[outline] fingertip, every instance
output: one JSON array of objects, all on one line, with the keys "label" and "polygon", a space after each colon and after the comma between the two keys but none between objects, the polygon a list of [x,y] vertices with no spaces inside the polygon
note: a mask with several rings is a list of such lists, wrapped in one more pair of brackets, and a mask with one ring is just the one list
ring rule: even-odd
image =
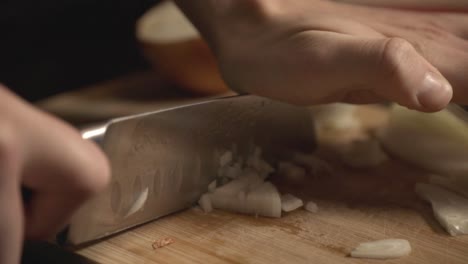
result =
[{"label": "fingertip", "polygon": [[446,107],[452,98],[453,94],[452,86],[450,84],[440,73],[430,71],[425,74],[421,83],[419,90],[416,95],[418,101],[421,109],[420,110],[427,112],[434,112],[439,111]]},{"label": "fingertip", "polygon": [[81,190],[88,195],[91,196],[98,194],[106,188],[110,182],[111,178],[111,168],[110,163],[107,157],[103,151],[93,142],[89,141],[85,141],[87,146],[86,149],[85,157],[83,157],[83,164],[89,164],[88,168],[84,169],[81,176],[83,186],[77,185],[82,187]]}]

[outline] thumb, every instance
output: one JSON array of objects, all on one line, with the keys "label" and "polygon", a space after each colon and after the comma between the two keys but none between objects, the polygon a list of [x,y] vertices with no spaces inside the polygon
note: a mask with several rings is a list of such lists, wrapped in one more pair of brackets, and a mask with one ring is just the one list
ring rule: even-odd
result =
[{"label": "thumb", "polygon": [[453,93],[451,85],[437,69],[433,66],[422,56],[421,56],[411,44],[405,40],[397,38],[373,39],[367,39],[345,38],[336,46],[337,52],[343,54],[333,57],[338,58],[345,58],[339,68],[344,71],[350,70],[352,78],[350,92],[354,90],[363,88],[381,98],[395,102],[412,109],[429,112],[437,111],[442,109],[450,102]]},{"label": "thumb", "polygon": [[452,88],[450,84],[439,71],[417,52],[411,44],[403,39],[394,38],[377,41],[372,44],[375,55],[381,58],[376,62],[375,69],[375,77],[373,85],[375,85],[375,93],[410,108],[429,112],[441,110],[450,102],[453,94]]}]

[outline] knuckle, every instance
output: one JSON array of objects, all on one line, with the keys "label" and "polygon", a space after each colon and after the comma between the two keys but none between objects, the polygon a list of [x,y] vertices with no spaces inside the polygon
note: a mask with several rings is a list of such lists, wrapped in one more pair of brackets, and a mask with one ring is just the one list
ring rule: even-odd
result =
[{"label": "knuckle", "polygon": [[382,51],[382,61],[385,65],[390,66],[394,66],[400,64],[409,53],[413,51],[413,46],[407,41],[403,39],[397,38],[391,38],[386,40],[383,46]]},{"label": "knuckle", "polygon": [[382,68],[385,79],[389,79],[395,81],[399,81],[400,69],[408,60],[411,56],[411,54],[414,50],[413,46],[407,41],[403,39],[397,38],[391,38],[386,40],[382,47],[381,51],[380,60],[379,66]]}]

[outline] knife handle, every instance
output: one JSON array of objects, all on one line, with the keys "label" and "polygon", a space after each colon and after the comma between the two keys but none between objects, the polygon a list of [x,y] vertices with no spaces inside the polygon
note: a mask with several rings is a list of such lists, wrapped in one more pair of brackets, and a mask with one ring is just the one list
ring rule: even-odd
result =
[{"label": "knife handle", "polygon": [[88,127],[82,130],[81,131],[82,138],[87,140],[91,140],[101,146],[108,126],[107,122],[106,124],[101,124]]}]

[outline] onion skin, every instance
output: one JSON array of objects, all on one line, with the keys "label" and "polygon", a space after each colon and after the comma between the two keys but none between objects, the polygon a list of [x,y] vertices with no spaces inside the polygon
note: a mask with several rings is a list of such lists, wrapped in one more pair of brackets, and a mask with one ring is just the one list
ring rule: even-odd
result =
[{"label": "onion skin", "polygon": [[317,213],[319,209],[317,204],[315,202],[311,201],[309,201],[309,203],[308,201],[304,207],[305,210],[312,213]]},{"label": "onion skin", "polygon": [[[204,95],[213,95],[225,93],[229,91],[228,87],[222,79],[217,60],[207,44],[196,30],[172,1],[165,1],[149,10],[141,17],[137,23],[137,38],[142,48],[143,53],[158,74],[164,77],[182,88],[197,94]],[[168,31],[173,31],[175,36],[170,37],[166,36]]]}]

